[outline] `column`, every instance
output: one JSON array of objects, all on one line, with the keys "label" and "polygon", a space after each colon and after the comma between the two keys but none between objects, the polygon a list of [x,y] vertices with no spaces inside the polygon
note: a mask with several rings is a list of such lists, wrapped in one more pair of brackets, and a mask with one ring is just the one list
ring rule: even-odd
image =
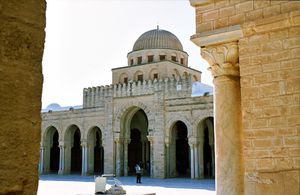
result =
[{"label": "column", "polygon": [[81,145],[82,149],[82,166],[81,175],[87,175],[87,166],[88,168],[87,163],[88,162],[87,159],[88,159],[87,156],[87,143],[86,141],[82,141]]},{"label": "column", "polygon": [[60,150],[60,154],[59,165],[59,169],[58,173],[59,175],[63,175],[64,173],[64,167],[65,169],[64,162],[64,149],[65,149],[64,145],[60,144],[59,146]]},{"label": "column", "polygon": [[208,62],[210,66],[210,69],[214,78],[214,107],[215,113],[214,113],[216,145],[216,191],[218,195],[223,194],[233,194],[231,195],[243,194],[244,186],[243,166],[242,157],[241,128],[241,106],[240,83],[238,60],[238,41],[234,41],[216,45],[204,46],[201,49],[201,54]]},{"label": "column", "polygon": [[190,156],[191,154],[190,159],[190,169],[191,179],[194,179],[195,178],[194,171],[194,144],[190,144],[192,143],[188,144],[190,145]]},{"label": "column", "polygon": [[147,136],[147,138],[150,143],[150,176],[153,177],[154,177],[153,170],[154,165],[153,156],[153,140],[154,140],[153,136]]},{"label": "column", "polygon": [[120,147],[121,149],[120,143],[121,145],[121,140],[122,139],[118,138],[113,139],[115,140],[116,148],[116,176],[120,177],[121,175],[121,154]]},{"label": "column", "polygon": [[128,176],[128,144],[130,143],[131,139],[124,139],[124,176]]},{"label": "column", "polygon": [[41,146],[40,149],[40,155],[39,170],[39,174],[43,174],[44,166],[44,147]]},{"label": "column", "polygon": [[199,150],[199,158],[198,156],[199,161],[198,165],[199,169],[199,178],[202,179],[204,178],[204,158],[203,154],[204,156],[203,145],[204,143],[202,142],[204,142],[202,138],[202,140],[200,139],[198,148]]},{"label": "column", "polygon": [[199,172],[198,167],[199,166],[198,162],[199,164],[198,159],[198,152],[197,147],[198,147],[196,143],[194,146],[194,156],[195,170],[195,178],[198,179],[199,177]]}]

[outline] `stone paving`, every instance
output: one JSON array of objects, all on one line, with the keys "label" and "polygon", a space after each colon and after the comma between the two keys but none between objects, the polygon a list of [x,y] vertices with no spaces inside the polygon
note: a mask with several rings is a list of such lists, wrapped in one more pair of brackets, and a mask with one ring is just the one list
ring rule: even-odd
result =
[{"label": "stone paving", "polygon": [[[215,195],[215,184],[214,180],[193,180],[186,178],[159,179],[155,179],[147,177],[142,177],[142,184],[135,184],[135,177],[130,176],[128,177],[122,177],[118,178],[121,182],[123,187],[126,191],[128,195],[139,195],[152,193],[156,193],[156,195],[180,195],[184,194],[189,195]],[[87,195],[94,194],[95,185],[93,176],[88,176],[70,175],[66,176],[50,175],[41,175],[39,181],[38,195],[75,195],[80,194]],[[111,181],[108,181],[107,190],[112,183]]]}]

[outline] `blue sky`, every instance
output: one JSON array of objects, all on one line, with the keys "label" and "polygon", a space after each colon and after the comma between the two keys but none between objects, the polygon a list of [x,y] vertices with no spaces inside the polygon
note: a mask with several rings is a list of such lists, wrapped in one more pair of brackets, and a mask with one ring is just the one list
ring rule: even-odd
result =
[{"label": "blue sky", "polygon": [[141,34],[149,30],[155,29],[158,24],[161,29],[168,30],[177,36],[182,43],[184,49],[189,55],[189,66],[195,69],[202,71],[202,82],[207,84],[212,85],[211,73],[207,71],[208,65],[200,56],[200,49],[190,41],[190,36],[195,34],[195,17],[194,8],[191,7],[188,0],[47,0],[46,27],[46,38],[43,62],[43,70],[44,80],[42,102],[44,108],[51,103],[57,103],[63,106],[82,105],[82,91],[84,87],[107,85],[111,84],[111,69],[127,65],[127,53],[131,51],[134,43]]}]

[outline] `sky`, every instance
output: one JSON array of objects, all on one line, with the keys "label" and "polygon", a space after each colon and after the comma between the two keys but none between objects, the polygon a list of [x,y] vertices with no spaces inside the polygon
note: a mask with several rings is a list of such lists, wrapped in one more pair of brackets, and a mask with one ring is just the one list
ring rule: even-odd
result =
[{"label": "sky", "polygon": [[156,29],[158,24],[160,29],[168,30],[177,36],[181,42],[185,51],[189,54],[189,66],[202,72],[202,82],[206,84],[212,85],[212,80],[211,73],[207,71],[208,65],[201,57],[199,47],[190,41],[190,37],[195,33],[195,12],[188,0],[47,0],[46,21],[46,37],[43,61],[43,73],[44,79],[42,99],[42,107],[45,108],[52,103],[57,103],[61,106],[69,106],[82,105],[82,94],[83,88],[104,85],[110,85],[112,81],[111,68],[127,66],[127,53],[131,51],[134,43],[140,35],[149,30]]}]

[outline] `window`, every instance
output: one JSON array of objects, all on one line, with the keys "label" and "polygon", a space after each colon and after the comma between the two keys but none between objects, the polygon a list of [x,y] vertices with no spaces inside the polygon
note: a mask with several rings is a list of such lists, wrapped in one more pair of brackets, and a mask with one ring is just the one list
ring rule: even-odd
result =
[{"label": "window", "polygon": [[133,59],[131,59],[130,62],[131,65],[133,65]]},{"label": "window", "polygon": [[143,81],[143,75],[138,75],[137,77],[138,81]]},{"label": "window", "polygon": [[166,59],[166,55],[159,55],[161,61],[162,61]]},{"label": "window", "polygon": [[124,79],[124,83],[126,83],[127,85],[128,81],[128,77],[125,77]]},{"label": "window", "polygon": [[137,58],[137,64],[141,64],[142,62],[142,56],[141,56]]},{"label": "window", "polygon": [[171,59],[172,61],[177,62],[177,60],[176,56],[172,56]]},{"label": "window", "polygon": [[184,59],[182,57],[180,60],[181,65],[182,64],[184,64]]},{"label": "window", "polygon": [[148,58],[148,62],[153,62],[154,55],[153,57],[153,55],[149,55]]},{"label": "window", "polygon": [[154,79],[158,79],[158,74],[156,72],[153,76]]}]

